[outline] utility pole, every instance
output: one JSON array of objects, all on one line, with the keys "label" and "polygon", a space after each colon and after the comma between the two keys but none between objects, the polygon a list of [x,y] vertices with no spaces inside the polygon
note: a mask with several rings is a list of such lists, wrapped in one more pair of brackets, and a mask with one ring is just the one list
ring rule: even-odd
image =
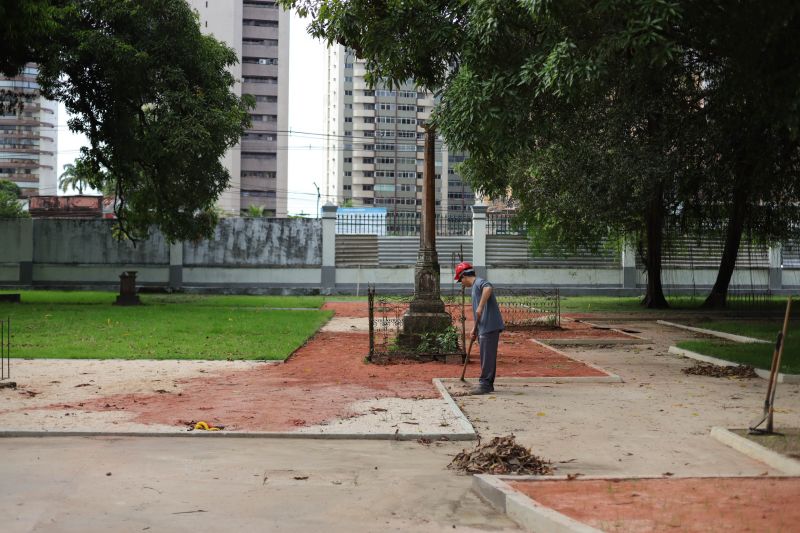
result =
[{"label": "utility pole", "polygon": [[320,189],[316,182],[312,182],[315,187],[317,191],[317,201],[316,212],[317,218],[320,218],[320,212],[319,207],[321,195],[320,193]]}]

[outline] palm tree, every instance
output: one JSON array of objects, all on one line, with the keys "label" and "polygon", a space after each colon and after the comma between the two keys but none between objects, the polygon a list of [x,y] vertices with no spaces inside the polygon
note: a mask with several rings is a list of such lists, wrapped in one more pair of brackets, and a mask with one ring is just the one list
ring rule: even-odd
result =
[{"label": "palm tree", "polygon": [[77,165],[71,163],[64,165],[64,172],[59,177],[60,191],[65,192],[70,188],[77,189],[79,194],[82,194],[84,188],[90,187],[88,177],[82,170],[81,166],[76,160]]},{"label": "palm tree", "polygon": [[262,217],[264,213],[264,206],[260,206],[253,204],[249,205],[245,216],[252,218]]}]

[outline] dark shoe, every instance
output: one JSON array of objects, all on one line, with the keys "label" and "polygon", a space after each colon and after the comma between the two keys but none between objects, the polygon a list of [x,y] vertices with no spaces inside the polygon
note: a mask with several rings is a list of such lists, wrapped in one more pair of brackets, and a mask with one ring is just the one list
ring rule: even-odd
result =
[{"label": "dark shoe", "polygon": [[486,387],[478,386],[471,390],[470,393],[472,395],[481,395],[490,394],[494,392],[494,390]]}]

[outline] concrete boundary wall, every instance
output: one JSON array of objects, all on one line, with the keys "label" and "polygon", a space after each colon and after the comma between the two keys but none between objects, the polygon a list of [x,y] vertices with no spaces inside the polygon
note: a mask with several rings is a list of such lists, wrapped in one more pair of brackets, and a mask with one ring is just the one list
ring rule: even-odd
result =
[{"label": "concrete boundary wall", "polygon": [[[91,288],[117,290],[121,272],[135,269],[139,286],[193,292],[301,294],[365,294],[370,283],[387,292],[412,293],[415,267],[410,261],[417,238],[381,236],[365,244],[349,235],[336,235],[336,206],[322,206],[322,219],[270,219],[226,218],[221,221],[210,241],[169,243],[158,231],[135,245],[115,240],[110,220],[41,219],[0,220],[0,288]],[[518,241],[508,254],[498,253],[497,243],[503,240],[487,235],[486,206],[474,206],[472,235],[440,238],[446,257],[439,257],[442,290],[449,293],[455,287],[448,251],[461,247],[480,275],[487,276],[499,288],[559,288],[564,295],[641,295],[648,281],[630,246],[622,250],[618,262],[605,256],[594,264],[585,257],[557,260],[549,257],[546,264],[518,260],[525,255]],[[779,244],[769,250],[769,264],[735,269],[731,285],[732,290],[787,294],[800,288],[800,267],[785,266]],[[714,268],[690,268],[665,265],[662,280],[666,294],[701,294],[712,287],[717,273]],[[379,240],[385,250],[381,254]]]}]

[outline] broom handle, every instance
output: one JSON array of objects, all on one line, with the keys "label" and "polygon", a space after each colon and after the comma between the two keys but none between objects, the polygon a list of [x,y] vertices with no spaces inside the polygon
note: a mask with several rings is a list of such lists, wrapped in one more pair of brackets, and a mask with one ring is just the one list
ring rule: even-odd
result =
[{"label": "broom handle", "polygon": [[774,406],[774,401],[776,392],[780,366],[785,344],[791,307],[792,300],[791,295],[788,298],[785,316],[783,326],[781,333],[781,341],[776,359],[774,371],[771,374],[771,382],[769,401],[768,423],[767,426],[768,431],[772,431],[772,417]]}]

